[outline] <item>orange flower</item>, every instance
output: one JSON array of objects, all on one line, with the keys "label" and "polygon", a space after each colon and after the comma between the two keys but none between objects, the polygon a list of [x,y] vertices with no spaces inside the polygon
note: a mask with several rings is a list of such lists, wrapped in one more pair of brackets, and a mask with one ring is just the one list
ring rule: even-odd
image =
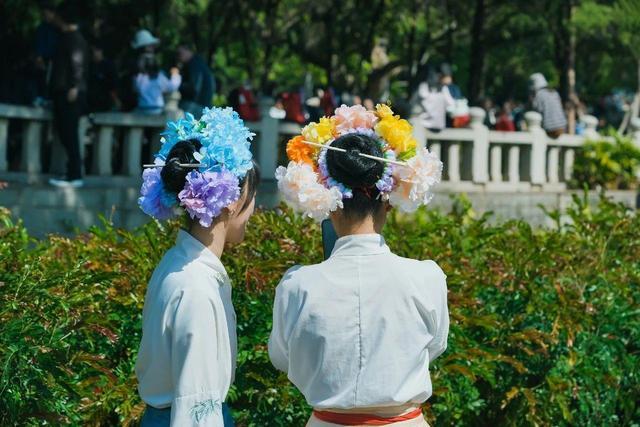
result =
[{"label": "orange flower", "polygon": [[318,150],[314,147],[303,142],[305,139],[303,135],[298,135],[288,141],[287,145],[286,150],[287,155],[290,160],[296,162],[301,162],[309,164],[315,168],[315,155]]}]

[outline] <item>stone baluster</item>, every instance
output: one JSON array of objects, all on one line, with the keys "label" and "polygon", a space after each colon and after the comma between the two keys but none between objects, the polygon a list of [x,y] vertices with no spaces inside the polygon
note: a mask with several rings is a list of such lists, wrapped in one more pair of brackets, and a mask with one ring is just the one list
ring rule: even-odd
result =
[{"label": "stone baluster", "polygon": [[106,125],[101,125],[99,129],[97,143],[94,148],[93,165],[93,170],[96,175],[107,176],[112,174],[112,151],[114,132],[114,127]]},{"label": "stone baluster", "polygon": [[575,150],[572,148],[567,148],[564,153],[564,158],[563,175],[565,181],[569,181],[572,177],[574,161],[575,161]]},{"label": "stone baluster", "polygon": [[124,151],[124,174],[130,176],[139,176],[141,173],[141,159],[143,136],[143,128],[139,127],[132,127],[127,130]]},{"label": "stone baluster", "polygon": [[461,178],[460,173],[460,153],[461,149],[460,142],[455,141],[450,144],[448,148],[448,153],[447,168],[449,181],[455,183],[460,182]]},{"label": "stone baluster", "polygon": [[41,121],[30,121],[27,122],[26,129],[23,134],[22,149],[22,161],[21,170],[30,174],[37,174],[41,172],[41,145],[42,125]]},{"label": "stone baluster", "polygon": [[528,130],[532,135],[532,144],[530,164],[531,185],[543,185],[546,181],[546,163],[547,141],[547,135],[541,126],[542,120],[542,115],[533,111],[525,112],[525,118]]},{"label": "stone baluster", "polygon": [[560,156],[560,147],[556,146],[551,146],[549,150],[547,162],[548,180],[549,183],[559,183]]},{"label": "stone baluster", "polygon": [[496,144],[492,146],[490,150],[491,162],[491,181],[497,183],[503,181],[502,172],[502,147]]},{"label": "stone baluster", "polygon": [[273,103],[273,99],[265,97],[260,99],[259,103],[260,107],[261,117],[260,127],[257,151],[258,157],[257,161],[260,166],[261,178],[264,180],[273,180],[278,161],[279,135],[279,120],[270,116],[269,111]]},{"label": "stone baluster", "polygon": [[472,179],[475,184],[486,184],[489,180],[489,130],[484,124],[486,113],[484,109],[477,107],[471,107],[470,112],[471,122],[470,127],[473,131],[473,146],[471,163],[472,173]]},{"label": "stone baluster", "polygon": [[0,172],[4,172],[8,171],[8,162],[7,158],[8,154],[8,132],[9,120],[6,118],[0,118]]},{"label": "stone baluster", "polygon": [[509,147],[508,154],[508,176],[510,184],[515,184],[520,182],[520,146],[514,145]]}]

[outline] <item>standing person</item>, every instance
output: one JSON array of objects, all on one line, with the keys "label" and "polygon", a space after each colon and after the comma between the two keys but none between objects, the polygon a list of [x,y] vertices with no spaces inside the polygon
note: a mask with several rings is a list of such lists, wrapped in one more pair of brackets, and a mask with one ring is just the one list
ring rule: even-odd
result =
[{"label": "standing person", "polygon": [[121,109],[122,104],[118,95],[116,85],[117,78],[114,62],[105,57],[103,47],[96,41],[91,47],[92,56],[89,66],[88,93],[88,112],[101,112]]},{"label": "standing person", "polygon": [[165,105],[164,94],[178,90],[182,80],[178,68],[174,67],[170,70],[170,79],[161,71],[153,53],[147,53],[141,57],[140,64],[140,69],[134,80],[134,88],[138,96],[137,111],[146,114],[162,114]]},{"label": "standing person", "polygon": [[[401,257],[391,251],[381,233],[392,205],[410,213],[431,200],[431,187],[441,179],[442,163],[424,148],[417,150],[410,123],[400,119],[386,106],[377,106],[377,115],[358,106],[342,106],[336,110],[334,120],[310,124],[302,135],[291,140],[286,150],[292,162],[276,171],[278,186],[286,200],[295,208],[317,219],[329,217],[339,237],[328,259],[319,264],[294,267],[287,271],[276,289],[273,314],[273,327],[269,341],[269,355],[274,366],[285,373],[314,409],[307,427],[370,425],[427,426],[420,407],[433,394],[428,365],[446,350],[449,322],[447,303],[446,275],[433,260],[420,261]],[[305,144],[305,140],[313,142],[326,141],[316,157],[310,155],[316,149]],[[388,162],[398,158],[407,160],[407,168],[395,168]],[[366,159],[361,153],[375,157]],[[345,150],[340,152],[325,147]]]},{"label": "standing person", "polygon": [[507,101],[503,103],[503,104],[496,121],[495,130],[500,131],[504,131],[511,132],[516,131],[516,128],[512,112],[511,102]]},{"label": "standing person", "polygon": [[83,111],[85,104],[87,85],[88,51],[87,43],[79,31],[75,14],[77,10],[72,3],[67,2],[58,10],[56,21],[61,33],[57,48],[53,59],[52,68],[51,84],[53,107],[53,120],[59,137],[66,150],[68,159],[66,176],[59,179],[49,179],[50,184],[60,187],[79,187],[83,186],[82,173],[82,163],[78,130],[79,119]]},{"label": "standing person", "polygon": [[141,64],[145,57],[155,54],[161,40],[157,38],[148,30],[142,29],[135,33],[130,45],[132,49],[127,51],[122,70],[118,83],[118,90],[122,104],[122,110],[126,111],[130,111],[136,108],[138,104],[138,96],[132,83],[140,70]]},{"label": "standing person", "polygon": [[209,67],[203,58],[186,45],[182,45],[178,47],[177,54],[178,60],[182,67],[183,78],[180,87],[181,97],[179,107],[186,112],[196,115],[200,113],[204,107],[210,106],[216,89],[214,77]]},{"label": "standing person", "polygon": [[553,138],[556,138],[565,132],[567,124],[567,120],[563,108],[561,98],[557,91],[549,87],[546,79],[542,73],[535,73],[530,76],[530,89],[532,97],[532,107],[542,115],[542,126],[548,135]]},{"label": "standing person", "polygon": [[[145,169],[139,204],[145,213],[159,220],[175,217],[178,210],[185,214],[187,227],[179,231],[175,245],[166,253],[154,271],[147,288],[143,310],[142,337],[135,369],[139,385],[139,395],[147,405],[140,427],[214,427],[233,426],[230,410],[224,402],[235,375],[237,348],[235,313],[232,303],[230,279],[220,259],[226,245],[241,242],[244,238],[246,224],[253,212],[259,175],[253,163],[249,142],[253,135],[231,108],[204,109],[199,122],[192,118],[169,123],[164,134],[165,141],[156,157],[156,168]],[[183,165],[195,163],[202,165],[198,170]],[[182,140],[185,133],[190,139]]]},{"label": "standing person", "polygon": [[455,105],[455,101],[449,92],[448,87],[440,85],[436,75],[432,75],[428,82],[422,82],[418,88],[418,94],[423,111],[420,116],[425,127],[433,132],[438,132],[446,127],[447,110]]}]

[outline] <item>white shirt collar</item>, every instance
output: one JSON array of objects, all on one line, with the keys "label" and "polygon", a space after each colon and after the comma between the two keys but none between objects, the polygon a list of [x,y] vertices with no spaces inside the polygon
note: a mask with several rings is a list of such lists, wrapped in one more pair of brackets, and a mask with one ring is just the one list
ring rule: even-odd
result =
[{"label": "white shirt collar", "polygon": [[391,252],[389,248],[386,244],[383,236],[379,234],[354,234],[341,237],[336,242],[330,257],[339,256],[350,256],[373,255],[387,253]]},{"label": "white shirt collar", "polygon": [[186,231],[181,229],[180,229],[177,236],[176,246],[182,249],[191,258],[198,259],[225,277],[228,277],[226,270],[218,257],[208,248]]}]

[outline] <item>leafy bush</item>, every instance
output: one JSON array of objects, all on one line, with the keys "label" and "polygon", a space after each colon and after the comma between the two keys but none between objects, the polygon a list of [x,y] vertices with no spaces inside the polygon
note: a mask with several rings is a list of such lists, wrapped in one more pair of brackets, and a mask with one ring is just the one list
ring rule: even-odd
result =
[{"label": "leafy bush", "polygon": [[573,171],[573,186],[580,188],[588,187],[592,189],[598,187],[613,189],[631,189],[638,188],[638,179],[640,175],[640,150],[634,143],[632,139],[613,132],[612,134],[613,142],[605,139],[598,141],[587,141],[577,153]]},{"label": "leafy bush", "polygon": [[[564,214],[572,219],[572,225],[560,225],[560,212],[549,213],[559,223],[555,229],[534,229],[519,220],[490,226],[487,215],[476,218],[467,202],[460,198],[451,214],[423,211],[412,217],[393,214],[384,232],[393,251],[414,258],[435,259],[448,275],[451,326],[448,351],[431,367],[435,393],[424,408],[430,422],[436,425],[636,425],[640,417],[640,365],[638,358],[640,335],[640,215],[604,200],[597,209],[590,209],[586,201],[579,198]],[[0,425],[136,425],[144,408],[137,395],[133,366],[140,337],[141,312],[147,279],[164,251],[172,245],[178,224],[162,225],[152,222],[132,232],[112,228],[108,223],[71,239],[53,236],[39,242],[29,237],[19,222],[14,224],[2,210],[0,226]],[[246,242],[226,252],[223,259],[234,282],[234,301],[238,318],[239,354],[237,378],[229,399],[239,426],[303,426],[310,411],[298,391],[269,363],[266,344],[271,324],[271,307],[274,288],[283,272],[293,264],[318,262],[322,256],[319,227],[282,209],[257,213],[251,221]]]}]

